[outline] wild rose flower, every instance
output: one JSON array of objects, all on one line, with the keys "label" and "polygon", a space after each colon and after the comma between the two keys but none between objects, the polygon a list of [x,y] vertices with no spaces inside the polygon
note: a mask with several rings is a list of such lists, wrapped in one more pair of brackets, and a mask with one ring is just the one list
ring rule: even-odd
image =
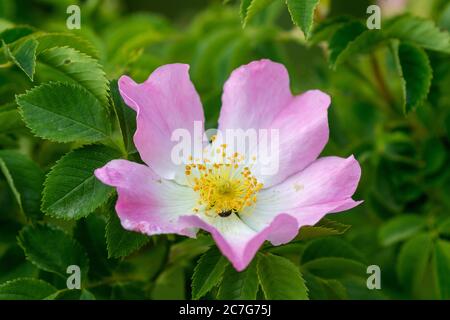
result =
[{"label": "wild rose flower", "polygon": [[[106,184],[117,188],[118,195],[116,210],[124,228],[149,235],[173,233],[194,238],[199,228],[211,233],[218,247],[238,271],[244,270],[266,239],[274,245],[286,244],[296,236],[300,227],[315,224],[326,214],[347,210],[359,204],[351,198],[356,189],[361,173],[360,166],[352,155],[348,158],[330,157],[317,158],[327,142],[329,134],[327,112],[330,102],[329,96],[315,89],[294,97],[290,91],[288,74],[283,65],[267,60],[259,60],[236,69],[225,83],[218,129],[277,129],[279,134],[278,170],[276,174],[264,174],[257,164],[249,165],[243,154],[229,152],[225,144],[215,142],[205,147],[203,162],[195,162],[196,154],[190,156],[191,163],[182,165],[172,162],[171,153],[176,143],[171,139],[173,131],[183,128],[194,135],[194,122],[204,123],[203,109],[198,95],[189,77],[188,65],[180,64],[165,65],[154,71],[144,83],[138,84],[125,75],[119,79],[119,90],[126,103],[137,112],[137,129],[133,139],[145,165],[123,160],[114,160],[95,171],[96,177]],[[227,158],[228,164],[218,160]]]}]

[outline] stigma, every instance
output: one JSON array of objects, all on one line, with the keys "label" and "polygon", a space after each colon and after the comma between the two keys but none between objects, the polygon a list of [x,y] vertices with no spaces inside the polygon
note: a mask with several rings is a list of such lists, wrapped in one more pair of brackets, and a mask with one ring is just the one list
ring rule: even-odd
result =
[{"label": "stigma", "polygon": [[210,157],[204,153],[202,162],[195,161],[190,157],[191,162],[185,166],[185,173],[188,183],[198,195],[198,199],[197,206],[193,208],[193,213],[203,212],[208,216],[213,216],[225,218],[234,214],[238,215],[246,212],[250,212],[249,208],[253,207],[257,201],[257,195],[263,186],[251,173],[251,165],[246,165],[244,156],[236,152],[228,157],[226,151],[227,145],[223,144],[209,153]]}]

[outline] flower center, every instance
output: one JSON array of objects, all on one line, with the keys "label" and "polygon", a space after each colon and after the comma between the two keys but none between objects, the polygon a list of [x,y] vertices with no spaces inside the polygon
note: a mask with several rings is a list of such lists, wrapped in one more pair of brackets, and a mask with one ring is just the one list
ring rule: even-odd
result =
[{"label": "flower center", "polygon": [[244,164],[244,157],[237,153],[227,157],[225,153],[226,146],[225,144],[216,149],[217,154],[221,155],[218,160],[212,161],[204,157],[203,163],[191,163],[185,166],[185,172],[189,185],[199,194],[198,206],[192,209],[195,213],[203,209],[207,215],[225,217],[229,216],[233,213],[238,214],[242,213],[244,208],[253,206],[257,200],[257,193],[263,186],[251,173],[250,168]]}]

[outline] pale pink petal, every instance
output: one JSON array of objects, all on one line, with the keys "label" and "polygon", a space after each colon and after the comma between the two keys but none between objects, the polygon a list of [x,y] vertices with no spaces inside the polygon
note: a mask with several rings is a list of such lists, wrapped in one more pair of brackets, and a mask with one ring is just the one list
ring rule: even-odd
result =
[{"label": "pale pink petal", "polygon": [[137,129],[133,139],[143,161],[151,167],[161,178],[174,179],[183,170],[183,166],[173,162],[171,155],[172,149],[179,141],[172,141],[172,135],[176,129],[186,129],[194,138],[194,122],[198,121],[200,125],[198,129],[201,139],[203,132],[204,115],[200,99],[189,77],[189,66],[184,64],[168,64],[155,70],[143,84],[136,84],[130,77],[122,76],[119,80],[119,90],[126,103],[137,112]]},{"label": "pale pink petal", "polygon": [[219,217],[210,218],[197,216],[184,216],[179,219],[193,227],[198,227],[211,233],[218,247],[221,251],[223,255],[227,257],[237,271],[241,271],[245,269],[253,258],[258,250],[266,239],[277,245],[286,243],[290,241],[296,236],[298,228],[296,219],[288,215],[278,215],[270,224],[260,231],[256,231],[252,229],[240,220],[235,214],[225,218]]},{"label": "pale pink petal", "polygon": [[[248,129],[255,130],[259,142],[256,146],[244,151],[245,155],[249,157],[256,154],[258,160],[252,171],[259,181],[267,188],[280,182],[303,169],[317,158],[327,142],[329,132],[328,127],[327,110],[330,104],[330,97],[321,91],[316,90],[308,91],[298,96],[292,96],[289,86],[289,77],[287,71],[283,65],[267,60],[260,60],[241,67],[235,70],[225,84],[222,100],[222,108],[219,120],[219,129],[225,138],[227,129],[241,129],[248,133]],[[261,134],[262,130],[266,130],[268,139],[262,138]],[[278,140],[271,138],[274,130],[278,136]],[[230,150],[230,152],[237,151],[243,154],[242,150]],[[267,146],[266,152],[261,148]],[[224,139],[229,146],[230,142]]]},{"label": "pale pink petal", "polygon": [[257,205],[252,215],[242,215],[242,219],[253,229],[260,230],[268,225],[279,214],[283,213],[288,214],[296,218],[299,226],[316,224],[325,214],[351,209],[360,203],[351,199],[360,180],[361,170],[358,162],[352,156],[346,159],[338,157],[326,157],[318,159],[309,166],[299,173],[287,179],[278,185],[259,192]]},{"label": "pale pink petal", "polygon": [[[324,93],[318,90],[312,90],[295,97],[291,103],[279,113],[270,126],[270,130],[278,130],[279,138],[279,143],[274,145],[278,145],[278,152],[262,152],[262,145],[259,146],[258,163],[254,167],[252,171],[259,181],[264,183],[265,188],[275,185],[283,181],[288,177],[302,170],[317,158],[327,143],[329,135],[327,111],[330,104],[330,97]],[[271,144],[271,139],[267,139],[267,143]],[[273,167],[273,170],[266,170]]]},{"label": "pale pink petal", "polygon": [[171,233],[175,233],[192,237],[195,236],[196,229],[179,221],[179,216],[191,214],[196,202],[196,193],[190,188],[181,186],[172,181],[162,179],[158,176],[147,166],[124,160],[112,160],[103,167],[95,170],[95,175],[99,180],[108,185],[116,187],[118,195],[118,199],[116,205],[116,211],[121,221],[122,225],[125,229],[140,232],[149,235]]},{"label": "pale pink petal", "polygon": [[230,77],[225,84],[222,99],[222,107],[219,120],[219,130],[230,129],[241,129],[245,130],[249,128],[255,129],[268,127],[282,109],[292,100],[292,96],[289,86],[289,77],[286,68],[281,64],[264,59],[265,60],[254,61],[246,65],[240,67],[233,71]]}]

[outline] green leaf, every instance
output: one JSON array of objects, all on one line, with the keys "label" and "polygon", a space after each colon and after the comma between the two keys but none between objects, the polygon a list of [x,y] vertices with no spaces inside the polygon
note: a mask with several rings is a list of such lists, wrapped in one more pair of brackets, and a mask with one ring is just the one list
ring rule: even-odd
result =
[{"label": "green leaf", "polygon": [[440,298],[446,300],[450,300],[450,241],[438,240],[437,241],[434,248],[434,256],[433,263],[435,270],[438,290]]},{"label": "green leaf", "polygon": [[255,258],[250,265],[243,271],[239,272],[236,271],[231,264],[227,266],[223,275],[224,282],[223,280],[221,284],[218,293],[218,298],[224,300],[255,300],[256,298],[259,284],[257,272],[257,263]]},{"label": "green leaf", "polygon": [[164,270],[161,274],[156,281],[153,289],[151,294],[151,298],[157,300],[182,300],[186,299],[185,288],[185,278],[184,269],[178,265],[175,265]]},{"label": "green leaf", "polygon": [[10,133],[17,130],[24,128],[24,124],[20,115],[17,109],[16,103],[9,103],[0,107],[0,133]]},{"label": "green leaf", "polygon": [[99,54],[96,48],[88,41],[76,35],[69,33],[38,33],[34,35],[39,43],[37,51],[38,55],[43,51],[55,47],[70,47],[80,52],[82,52],[94,58],[98,58]]},{"label": "green leaf", "polygon": [[269,254],[265,255],[260,255],[257,266],[257,271],[259,280],[266,299],[271,300],[308,300],[308,291],[299,269],[299,268],[287,259],[282,257]]},{"label": "green leaf", "polygon": [[309,243],[303,252],[301,260],[302,264],[319,258],[328,257],[340,257],[360,261],[364,261],[360,253],[351,245],[347,242],[341,239],[333,237],[318,239],[314,240]]},{"label": "green leaf", "polygon": [[394,53],[399,74],[402,80],[403,96],[403,109],[405,114],[413,110],[424,102],[428,95],[431,86],[432,74],[432,69],[427,55],[423,49],[413,45],[401,43],[394,43]]},{"label": "green leaf", "polygon": [[25,156],[13,150],[0,150],[0,169],[6,178],[7,182],[13,193],[19,206],[24,213],[31,217],[36,217],[40,215],[40,202],[44,178],[44,173],[34,162]]},{"label": "green leaf", "polygon": [[108,82],[104,72],[98,62],[98,61],[85,54],[78,51],[72,48],[66,47],[55,47],[41,51],[38,57],[38,61],[60,72],[65,76],[64,80],[80,85],[95,96],[104,106],[108,106]]},{"label": "green leaf", "polygon": [[188,263],[194,258],[206,252],[214,243],[210,235],[203,234],[199,234],[196,238],[188,238],[172,245],[170,249],[169,263],[175,264],[179,264]]},{"label": "green leaf", "polygon": [[335,67],[338,61],[339,56],[344,52],[351,42],[355,40],[359,36],[367,29],[361,22],[357,21],[352,21],[343,25],[335,31],[331,38],[329,42],[329,46],[330,54],[329,59],[331,67]]},{"label": "green leaf", "polygon": [[79,289],[64,289],[56,292],[46,297],[45,296],[45,300],[96,300],[95,296],[89,291],[85,289],[77,290]]},{"label": "green leaf", "polygon": [[388,246],[407,239],[409,238],[421,230],[426,226],[426,222],[424,218],[420,216],[414,215],[401,215],[390,220],[380,228],[379,233],[379,237],[380,241],[383,246]]},{"label": "green leaf", "polygon": [[382,29],[387,37],[401,40],[403,42],[411,43],[426,49],[450,53],[450,35],[447,31],[443,31],[438,28],[432,20],[422,18],[406,14],[392,19],[385,24]]},{"label": "green leaf", "polygon": [[397,268],[397,275],[400,282],[404,287],[410,290],[413,290],[417,288],[421,282],[430,259],[433,243],[431,236],[425,233],[421,233],[408,240],[402,247],[398,257]]},{"label": "green leaf", "polygon": [[63,231],[46,225],[39,224],[32,226],[30,225],[23,228],[20,232],[18,238],[19,244],[24,250],[26,258],[35,265],[42,270],[54,273],[65,279],[69,276],[66,272],[68,266],[73,265],[79,266],[82,274],[81,278],[82,282],[88,271],[89,265],[87,254],[80,244],[73,239]]},{"label": "green leaf", "polygon": [[206,252],[206,253],[202,255],[197,264],[194,270],[192,278],[192,298],[196,300],[199,299],[211,290],[215,286],[217,285],[222,278],[225,268],[228,263],[226,259],[216,247],[213,247]]},{"label": "green leaf", "polygon": [[298,236],[294,239],[302,241],[313,239],[319,237],[334,235],[339,235],[345,233],[350,227],[349,225],[345,225],[341,223],[325,218],[318,222],[315,226],[303,226],[300,230]]},{"label": "green leaf", "polygon": [[366,30],[359,34],[354,39],[347,43],[346,47],[341,51],[337,53],[334,61],[334,65],[337,66],[351,59],[358,54],[365,54],[373,52],[377,46],[386,41],[384,34],[379,30]]},{"label": "green leaf", "polygon": [[242,0],[241,2],[240,11],[241,19],[243,27],[245,28],[246,26],[256,14],[265,8],[272,3],[273,0]]},{"label": "green leaf", "polygon": [[64,142],[77,141],[86,143],[95,142],[103,139],[107,139],[110,133],[110,123],[105,109],[95,97],[87,91],[81,87],[70,84],[55,83],[41,85],[21,95],[17,96],[16,100],[20,107],[24,120],[33,133],[42,138],[60,142]]},{"label": "green leaf", "polygon": [[107,200],[113,192],[112,188],[101,183],[93,174],[95,169],[100,168],[108,162],[119,157],[118,152],[110,148],[103,146],[94,145],[77,149],[63,156],[51,170],[46,179],[44,189],[42,201],[42,209],[45,213],[59,218],[68,219],[78,219],[89,214]]},{"label": "green leaf", "polygon": [[20,25],[5,29],[1,32],[0,33],[0,39],[4,41],[7,45],[21,38],[29,35],[33,33],[35,31],[32,27],[24,25]]},{"label": "green leaf", "polygon": [[0,300],[38,300],[43,299],[57,291],[53,286],[46,282],[38,279],[28,278],[19,278],[0,285]]},{"label": "green leaf", "polygon": [[122,98],[119,93],[117,80],[113,80],[115,81],[111,81],[110,86],[111,97],[113,102],[114,109],[117,115],[119,121],[120,129],[127,152],[130,153],[136,151],[133,140],[133,137],[136,130],[136,112],[125,104]]},{"label": "green leaf", "polygon": [[329,279],[339,279],[344,277],[348,275],[352,275],[362,277],[366,277],[366,266],[362,263],[356,260],[351,259],[347,258],[337,257],[320,257],[302,264],[302,269],[307,271],[319,277]]},{"label": "green leaf", "polygon": [[286,0],[287,6],[293,22],[295,24],[304,32],[306,38],[308,38],[312,27],[315,8],[316,8],[320,0]]},{"label": "green leaf", "polygon": [[115,212],[110,212],[109,219],[106,228],[106,236],[108,255],[109,258],[118,258],[127,256],[140,248],[145,244],[149,242],[150,237],[136,232],[128,231],[123,228],[117,215]]},{"label": "green leaf", "polygon": [[343,16],[338,16],[336,17],[327,19],[315,25],[310,35],[309,40],[310,44],[316,44],[322,41],[330,40],[332,36],[340,27],[353,20],[349,17]]},{"label": "green leaf", "polygon": [[4,41],[3,45],[6,51],[7,56],[29,77],[32,82],[35,70],[36,62],[36,51],[38,44],[36,40],[31,38],[21,43],[18,47],[11,51],[8,46]]}]

